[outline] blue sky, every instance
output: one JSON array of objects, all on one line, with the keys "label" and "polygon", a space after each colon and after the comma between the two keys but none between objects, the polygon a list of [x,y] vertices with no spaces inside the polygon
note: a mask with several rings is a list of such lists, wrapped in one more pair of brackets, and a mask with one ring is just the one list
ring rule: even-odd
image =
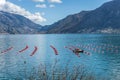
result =
[{"label": "blue sky", "polygon": [[[7,1],[5,0],[1,1],[1,0],[0,1],[0,6],[1,4],[2,3],[4,3],[4,6],[2,5],[2,9],[0,9],[1,10],[2,10],[6,11],[15,13],[15,12],[19,14],[23,14],[23,17],[25,14],[25,16],[35,22],[42,25],[46,25],[53,24],[53,23],[58,21],[58,20],[62,19],[71,14],[79,13],[80,11],[85,10],[92,10],[100,6],[104,3],[110,1],[108,0],[7,0]],[[7,6],[10,8],[6,9],[6,7]],[[13,9],[14,7],[14,10],[10,10],[11,8]],[[4,1],[6,2],[5,4],[3,1]],[[26,16],[26,15],[30,15],[28,16]]]}]

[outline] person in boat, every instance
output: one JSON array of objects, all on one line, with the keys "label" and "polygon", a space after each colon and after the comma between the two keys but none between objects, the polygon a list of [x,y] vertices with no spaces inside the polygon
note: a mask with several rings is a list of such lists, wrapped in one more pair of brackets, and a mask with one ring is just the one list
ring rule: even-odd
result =
[{"label": "person in boat", "polygon": [[79,57],[80,57],[80,53],[83,53],[84,51],[78,48],[76,48],[73,50],[73,54],[74,53]]},{"label": "person in boat", "polygon": [[71,47],[64,47],[69,49],[79,57],[80,57],[80,53],[84,53],[84,50],[82,50],[73,46]]},{"label": "person in boat", "polygon": [[77,54],[82,53],[85,51],[78,48],[76,48],[72,51]]}]

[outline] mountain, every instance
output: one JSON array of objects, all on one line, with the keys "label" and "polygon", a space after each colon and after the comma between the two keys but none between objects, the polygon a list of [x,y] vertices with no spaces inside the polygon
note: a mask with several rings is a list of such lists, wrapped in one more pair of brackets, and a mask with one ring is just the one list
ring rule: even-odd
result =
[{"label": "mountain", "polygon": [[24,34],[37,33],[39,29],[41,29],[42,26],[39,25],[34,23],[28,19],[22,16],[15,14],[5,12],[1,11],[0,12],[0,33],[7,34],[5,33],[12,34]]},{"label": "mountain", "polygon": [[98,8],[94,10],[88,11],[83,11],[77,14],[67,16],[67,17],[49,26],[49,27],[46,32],[47,33],[120,33],[120,0],[115,0],[108,2],[103,4],[103,5]]},{"label": "mountain", "polygon": [[26,34],[43,33],[120,33],[120,0],[115,0],[108,2],[103,4],[103,5],[98,8],[94,9],[96,10],[87,11],[83,11],[79,13],[67,16],[67,17],[51,25],[43,26],[33,23],[32,21],[22,16],[15,14],[5,12],[1,11],[0,12],[0,33],[17,34]]}]

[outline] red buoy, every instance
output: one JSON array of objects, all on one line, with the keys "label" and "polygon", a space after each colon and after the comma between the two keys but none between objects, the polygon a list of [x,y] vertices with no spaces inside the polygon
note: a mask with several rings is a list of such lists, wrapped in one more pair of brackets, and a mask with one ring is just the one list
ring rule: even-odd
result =
[{"label": "red buoy", "polygon": [[5,53],[13,49],[13,47],[11,47],[5,50],[1,51],[1,53]]},{"label": "red buoy", "polygon": [[58,51],[57,50],[54,46],[50,45],[50,46],[54,51],[55,55],[58,55]]},{"label": "red buoy", "polygon": [[31,56],[33,56],[36,52],[38,49],[35,45],[34,50],[30,55]]},{"label": "red buoy", "polygon": [[20,53],[28,49],[30,47],[27,46],[18,52],[20,52]]}]

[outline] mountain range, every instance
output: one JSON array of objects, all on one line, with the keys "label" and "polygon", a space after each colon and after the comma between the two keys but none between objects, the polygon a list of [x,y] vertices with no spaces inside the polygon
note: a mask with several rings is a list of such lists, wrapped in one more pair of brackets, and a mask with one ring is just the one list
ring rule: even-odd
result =
[{"label": "mountain range", "polygon": [[120,33],[120,0],[114,0],[103,4],[103,5],[98,8],[94,9],[96,10],[86,11],[82,11],[79,13],[67,16],[67,17],[51,25],[46,26],[42,26],[34,23],[28,19],[22,16],[15,14],[5,12],[1,11],[0,12],[0,33],[18,34],[22,34],[45,33],[49,34],[54,33],[60,33],[58,34],[65,33]]},{"label": "mountain range", "polygon": [[42,26],[34,23],[30,20],[20,15],[9,13],[1,11],[0,12],[0,33],[5,34],[27,34],[32,33],[30,34],[37,33],[38,33],[38,30],[40,30]]},{"label": "mountain range", "polygon": [[96,10],[87,11],[83,11],[77,14],[67,16],[67,17],[62,20],[59,21],[51,25],[50,26],[50,27],[47,32],[48,33],[120,33],[120,0],[115,0],[108,2],[103,4],[103,5],[98,8],[94,9]]}]

